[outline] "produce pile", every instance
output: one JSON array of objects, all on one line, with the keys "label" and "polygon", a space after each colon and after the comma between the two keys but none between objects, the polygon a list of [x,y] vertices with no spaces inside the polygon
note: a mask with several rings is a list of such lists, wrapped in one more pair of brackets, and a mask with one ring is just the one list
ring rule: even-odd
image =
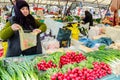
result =
[{"label": "produce pile", "polygon": [[87,56],[92,57],[97,60],[102,61],[106,63],[108,63],[114,60],[119,59],[120,59],[120,50],[109,49],[107,50],[100,50],[92,52],[90,52],[84,55],[86,56],[89,57]]},{"label": "produce pile", "polygon": [[81,71],[79,67],[78,67],[71,70],[70,69],[64,74],[60,73],[62,72],[58,72],[58,73],[53,75],[51,78],[51,80],[74,80],[72,79],[77,80],[95,80],[99,78],[101,78],[107,75],[107,74],[111,74],[111,70],[109,66],[106,64],[102,62],[101,63],[95,62],[92,64],[94,65],[93,69],[84,68],[83,67]]},{"label": "produce pile", "polygon": [[57,52],[47,55],[42,56],[38,56],[31,60],[27,60],[20,62],[8,62],[0,61],[0,80],[8,80],[9,77],[9,80],[97,80],[102,78],[112,73],[116,73],[115,72],[118,74],[120,73],[118,70],[119,67],[116,66],[117,68],[117,72],[115,70],[115,66],[112,66],[115,65],[119,65],[115,62],[119,62],[120,55],[120,51],[119,50],[115,50],[112,49],[108,50],[100,50],[92,52],[87,53],[71,52],[61,53],[63,52]]},{"label": "produce pile", "polygon": [[54,63],[50,60],[48,63],[44,60],[41,61],[41,62],[37,64],[38,69],[41,70],[45,71],[46,70],[50,68],[55,68],[56,66],[56,64],[52,64]]},{"label": "produce pile", "polygon": [[[54,62],[57,62],[54,59],[56,59],[56,57],[53,55],[57,55],[57,58],[58,59],[60,60],[58,61],[57,66],[54,67],[54,66],[50,68],[47,68],[47,70],[41,70],[40,70],[38,65],[39,63],[39,61],[37,65],[37,66],[41,73],[41,71],[42,71],[42,74],[40,74],[40,80],[65,80],[63,79],[68,80],[73,80],[71,79],[80,80],[94,80],[99,79],[103,77],[109,75],[107,74],[111,74],[111,69],[108,64],[107,64],[103,62],[95,62],[98,61],[91,57],[85,57],[82,53],[72,52],[68,52],[62,55],[60,55],[57,53],[58,54],[53,53],[51,57],[51,55],[48,57],[47,57],[39,59],[40,63],[44,61],[42,60],[44,59],[45,61],[44,62],[52,62],[52,65],[56,64]],[[45,66],[49,67],[48,65],[44,64],[43,66],[42,64],[42,68],[44,66],[45,68]],[[50,57],[51,59],[48,58]],[[49,65],[51,65],[50,63]]]},{"label": "produce pile", "polygon": [[65,16],[63,19],[64,22],[72,22],[74,20],[79,21],[77,22],[81,21],[80,17],[78,16]]},{"label": "produce pile", "polygon": [[113,73],[117,75],[120,75],[120,66],[119,68],[120,64],[120,50],[113,49],[109,49],[107,50],[100,50],[92,52],[87,53],[86,56],[92,57],[100,62],[101,62],[101,61],[106,63],[109,64],[112,70],[112,74]]},{"label": "produce pile", "polygon": [[78,63],[86,59],[85,55],[84,57],[81,53],[79,54],[74,53],[76,52],[67,52],[66,54],[61,56],[60,59],[60,68],[64,65],[71,63],[76,63],[74,62]]},{"label": "produce pile", "polygon": [[38,74],[36,72],[36,70],[35,70],[31,61],[26,61],[19,63],[12,62],[8,63],[6,62],[5,64],[4,61],[0,61],[0,80],[40,80],[38,78]]}]

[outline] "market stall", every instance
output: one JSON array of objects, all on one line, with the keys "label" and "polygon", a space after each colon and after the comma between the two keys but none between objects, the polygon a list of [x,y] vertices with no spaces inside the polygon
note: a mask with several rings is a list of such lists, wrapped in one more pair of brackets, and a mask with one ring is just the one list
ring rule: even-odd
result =
[{"label": "market stall", "polygon": [[[47,27],[47,28],[46,32],[40,34],[40,36],[39,36],[42,48],[42,53],[34,55],[22,55],[14,57],[5,57],[8,45],[7,41],[2,41],[4,40],[0,39],[0,80],[54,80],[120,80],[120,67],[119,69],[120,63],[120,39],[119,34],[120,30],[119,26],[115,26],[109,25],[106,21],[101,21],[104,17],[110,4],[111,0],[76,0],[76,2],[72,0],[68,1],[68,0],[64,1],[56,0],[48,1],[50,0],[25,0],[29,3],[31,11],[30,13],[40,22],[44,23]],[[89,23],[85,24],[83,19],[85,15],[84,11],[88,10],[92,15],[93,17],[93,25],[89,27]],[[22,40],[25,42],[20,41],[22,47],[23,43],[27,46],[30,45],[35,42],[36,38],[32,37],[32,33],[30,37],[31,39]],[[0,30],[4,29],[4,25],[5,25],[7,19],[5,15],[6,14],[3,10],[2,12],[1,19]],[[9,5],[8,8],[11,9],[10,2],[9,0],[1,0],[0,3],[2,8],[5,5]],[[25,34],[20,34],[19,32],[20,36],[24,36],[24,38],[26,38]],[[70,14],[65,14],[63,13],[70,12]],[[111,16],[114,13],[110,13]]]},{"label": "market stall", "polygon": [[[53,80],[60,79],[58,80],[64,79],[68,79],[66,80],[72,79],[76,79],[80,80],[81,79],[86,80],[84,79],[93,80],[119,80],[119,72],[120,74],[119,67],[119,56],[120,51],[111,49],[109,50],[103,50],[95,51],[87,53],[69,52],[65,53],[57,52],[47,55],[43,55],[29,56],[16,57],[12,58],[6,58],[3,63],[3,61],[0,62],[1,68],[0,72],[2,75],[1,74],[1,79],[5,79],[7,75],[11,80],[21,79],[26,80],[32,79],[37,80]],[[12,75],[11,73],[12,71]],[[117,76],[115,76],[116,74]]]}]

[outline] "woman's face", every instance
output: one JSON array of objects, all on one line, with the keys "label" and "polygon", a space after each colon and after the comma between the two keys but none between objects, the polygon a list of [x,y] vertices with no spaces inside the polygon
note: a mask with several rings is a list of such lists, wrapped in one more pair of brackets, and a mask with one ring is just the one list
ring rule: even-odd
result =
[{"label": "woman's face", "polygon": [[20,10],[24,16],[28,16],[29,15],[29,11],[28,7],[22,7]]},{"label": "woman's face", "polygon": [[12,2],[15,6],[16,3],[16,0],[12,0]]}]

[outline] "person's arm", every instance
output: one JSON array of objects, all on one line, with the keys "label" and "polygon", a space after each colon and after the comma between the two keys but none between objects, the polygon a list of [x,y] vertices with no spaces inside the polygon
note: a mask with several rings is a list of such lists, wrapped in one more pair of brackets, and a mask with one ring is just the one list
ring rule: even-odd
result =
[{"label": "person's arm", "polygon": [[36,24],[39,28],[41,31],[41,32],[45,32],[47,30],[47,26],[43,23],[42,23],[37,20],[35,20]]},{"label": "person's arm", "polygon": [[10,38],[14,33],[14,32],[10,26],[11,26],[10,22],[7,22],[5,26],[0,32],[0,38],[4,40],[6,40]]},{"label": "person's arm", "polygon": [[112,0],[110,7],[110,10],[113,12],[117,10],[118,4],[117,6],[118,0]]}]

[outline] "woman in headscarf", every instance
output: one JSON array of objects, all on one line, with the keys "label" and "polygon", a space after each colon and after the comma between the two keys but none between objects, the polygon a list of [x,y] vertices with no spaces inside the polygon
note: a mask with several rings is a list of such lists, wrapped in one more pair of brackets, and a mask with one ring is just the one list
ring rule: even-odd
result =
[{"label": "woman in headscarf", "polygon": [[92,27],[93,25],[93,19],[92,14],[88,11],[86,9],[85,14],[85,18],[83,19],[84,23],[83,21],[84,24],[89,23],[89,30],[91,25]]},{"label": "woman in headscarf", "polygon": [[116,25],[120,25],[120,15],[119,17],[120,14],[118,14],[118,10],[120,10],[120,0],[112,0],[112,2],[110,6],[111,11],[114,12],[114,16],[113,25],[115,26]]},{"label": "woman in headscarf", "polygon": [[18,0],[10,0],[10,1],[13,6],[11,10],[11,16],[15,16],[14,10],[14,6],[15,6],[17,1],[20,1]]},{"label": "woman in headscarf", "polygon": [[25,55],[29,55],[38,54],[42,53],[42,50],[40,41],[37,42],[37,46],[31,48],[24,51],[21,51],[20,45],[20,41],[18,29],[19,31],[21,26],[23,29],[24,30],[28,30],[38,33],[37,40],[40,40],[39,37],[40,39],[39,34],[41,32],[45,32],[46,30],[47,29],[45,24],[43,23],[41,23],[35,19],[34,18],[30,13],[30,11],[28,3],[25,1],[17,1],[15,7],[15,16],[10,19],[11,20],[7,22],[4,28],[0,31],[0,35],[1,39],[6,40],[8,40],[8,44],[7,55],[8,57],[19,56],[22,54]]},{"label": "woman in headscarf", "polygon": [[85,24],[88,23],[89,23],[89,26],[93,26],[93,19],[92,14],[88,11],[86,9],[85,14],[85,18],[83,20]]}]

